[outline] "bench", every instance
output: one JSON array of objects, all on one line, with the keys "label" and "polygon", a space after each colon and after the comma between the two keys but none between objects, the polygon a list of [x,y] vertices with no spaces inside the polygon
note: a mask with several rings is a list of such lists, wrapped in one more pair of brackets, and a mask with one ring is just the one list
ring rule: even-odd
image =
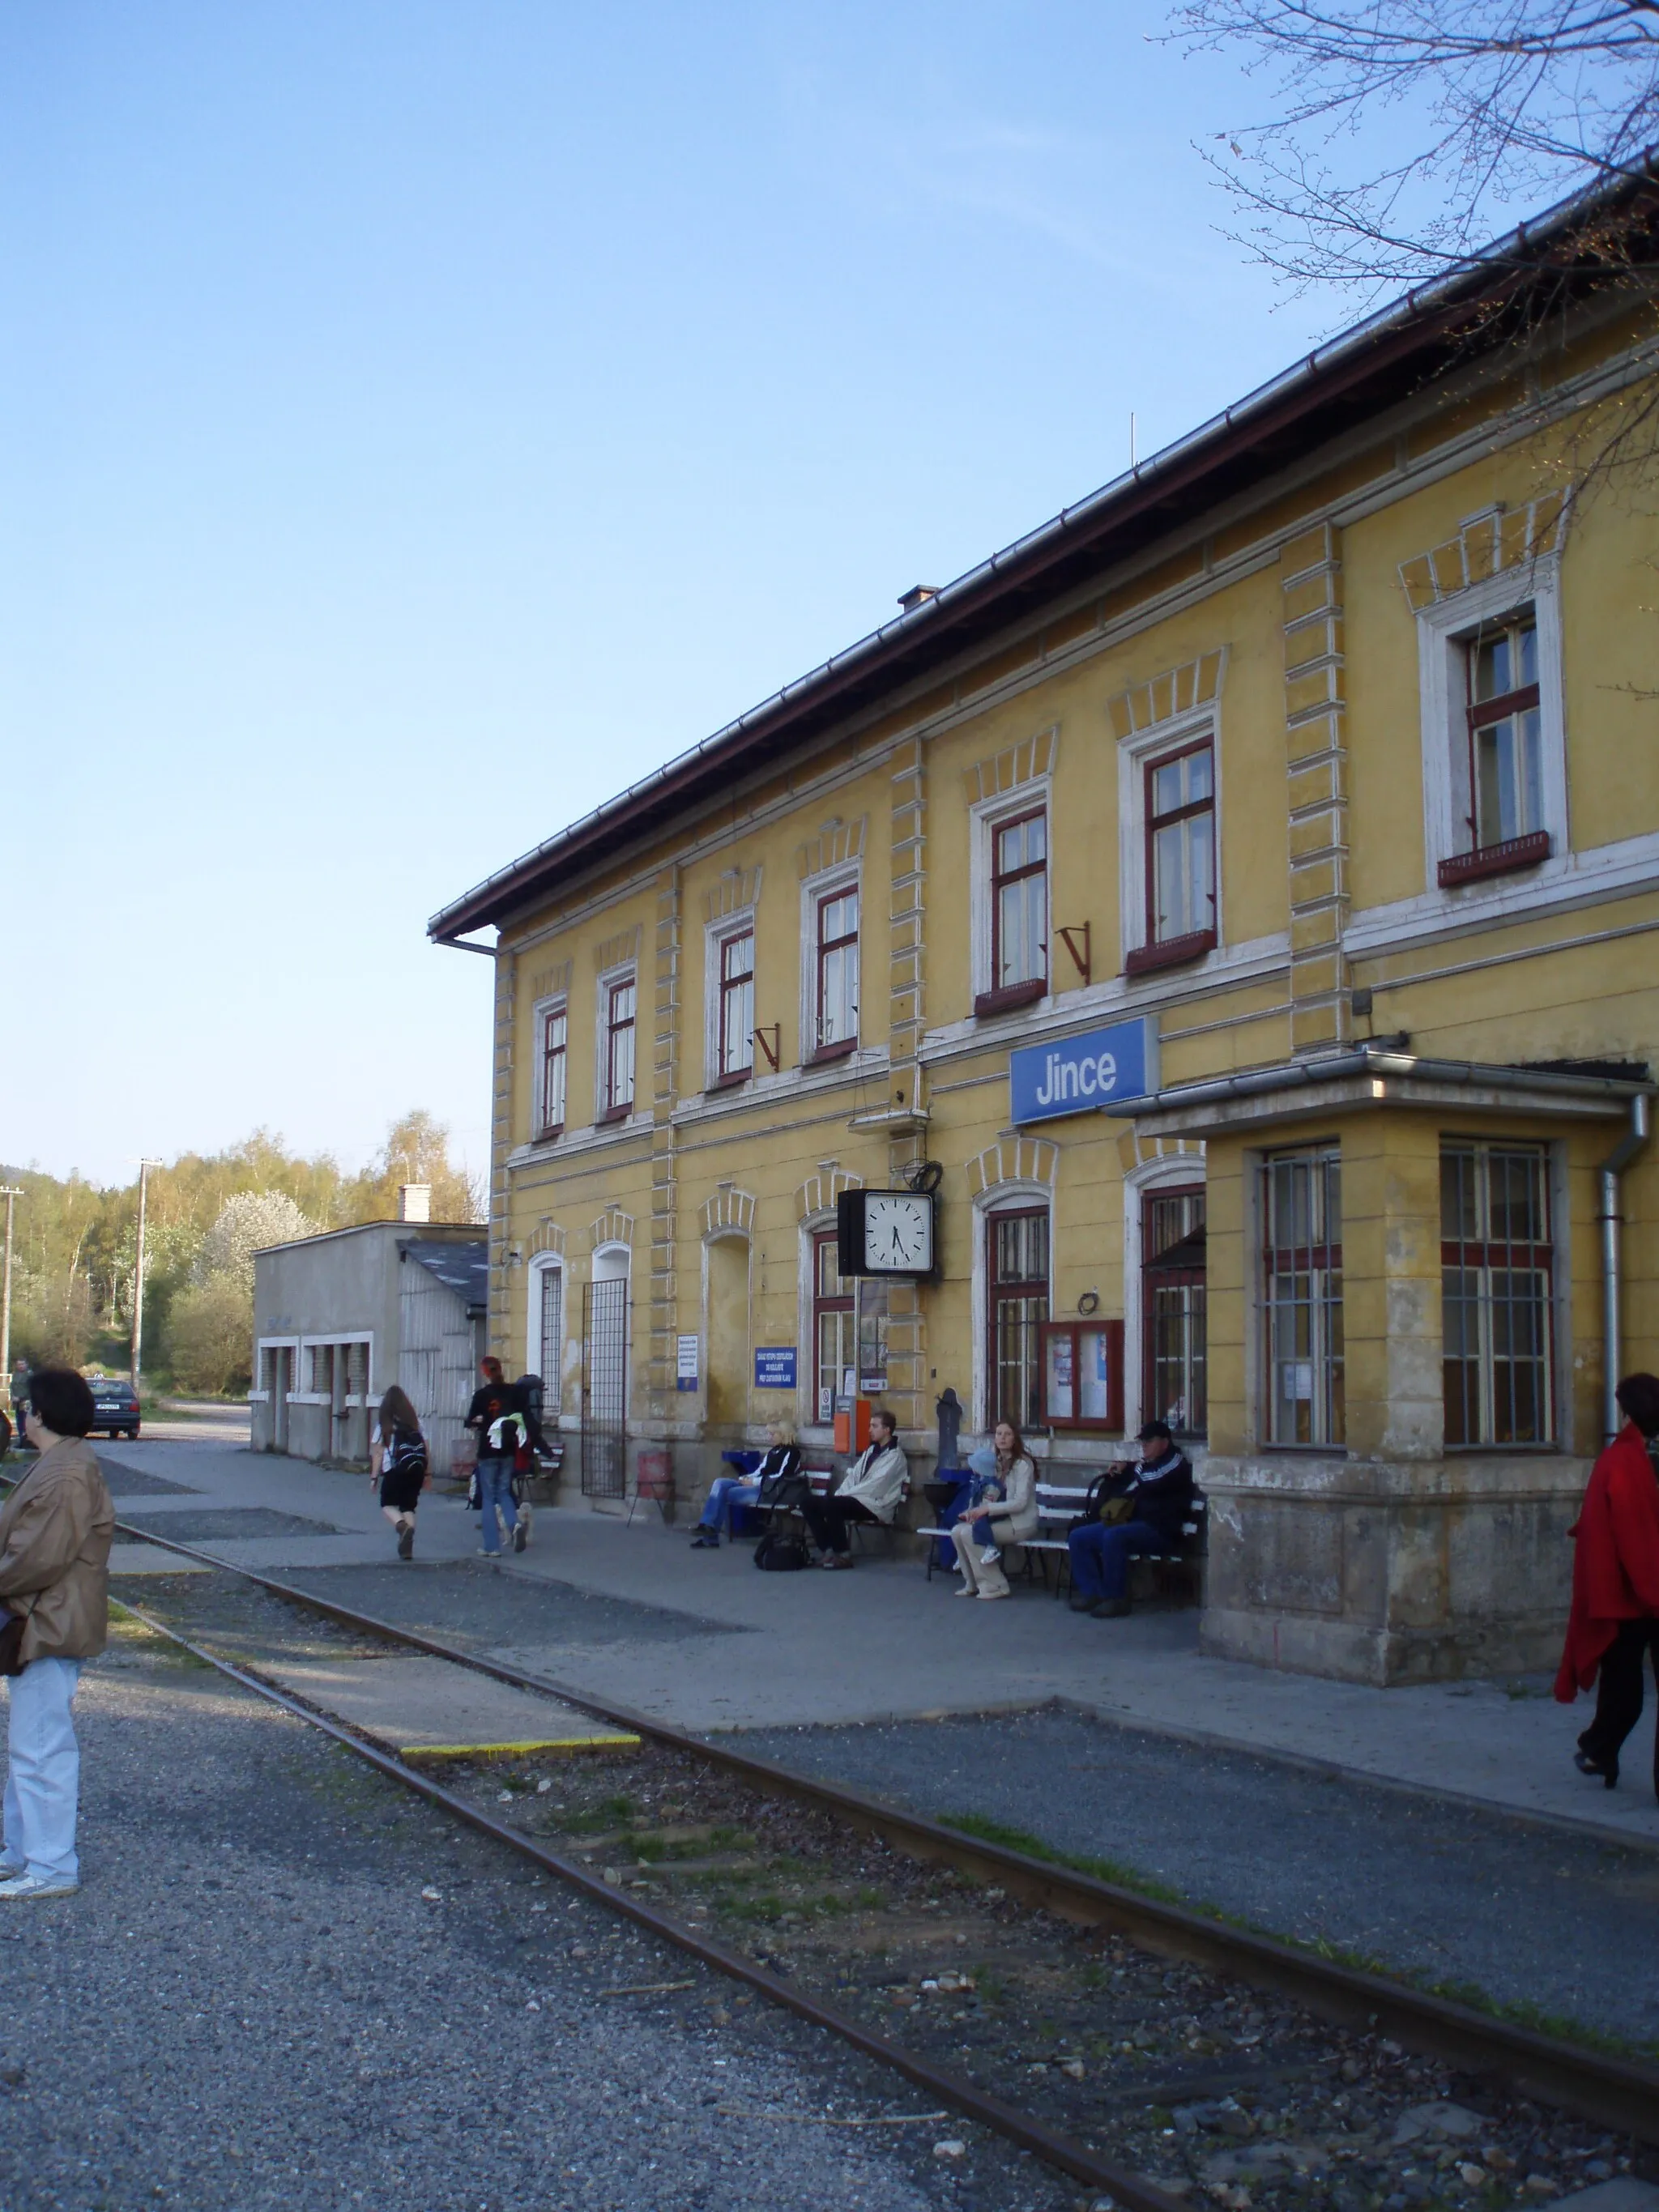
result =
[{"label": "bench", "polygon": [[[1049,1563],[1054,1560],[1058,1569],[1052,1586],[1056,1597],[1063,1593],[1069,1580],[1069,1528],[1085,1510],[1091,1483],[1064,1483],[1038,1480],[1035,1488],[1039,1525],[1037,1535],[1006,1547],[1005,1551],[1021,1553],[1026,1580],[1040,1570],[1046,1589],[1049,1585]],[[1178,1550],[1137,1552],[1133,1558],[1151,1566],[1164,1583],[1182,1579],[1197,1594],[1200,1565],[1207,1550],[1207,1501],[1194,1491],[1194,1518],[1183,1524],[1183,1543]],[[935,1540],[951,1538],[951,1528],[928,1528],[915,1532],[928,1540],[927,1579],[930,1582],[936,1565]]]}]

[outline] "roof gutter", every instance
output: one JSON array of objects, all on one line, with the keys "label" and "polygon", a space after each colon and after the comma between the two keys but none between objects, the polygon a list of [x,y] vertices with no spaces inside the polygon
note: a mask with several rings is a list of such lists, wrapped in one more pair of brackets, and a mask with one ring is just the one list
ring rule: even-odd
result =
[{"label": "roof gutter", "polygon": [[1121,1119],[1301,1089],[1353,1076],[1408,1078],[1443,1085],[1550,1092],[1570,1097],[1641,1100],[1644,1115],[1649,1087],[1638,1079],[1430,1058],[1393,1048],[1363,1045],[1300,1061],[1205,1079],[1107,1106],[1108,1114]]}]

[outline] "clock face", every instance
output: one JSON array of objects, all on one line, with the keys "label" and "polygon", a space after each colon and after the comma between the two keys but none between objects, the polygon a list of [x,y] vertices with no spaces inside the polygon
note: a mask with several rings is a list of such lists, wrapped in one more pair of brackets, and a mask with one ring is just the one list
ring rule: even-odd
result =
[{"label": "clock face", "polygon": [[921,1273],[930,1272],[933,1265],[933,1200],[922,1194],[866,1192],[864,1204],[865,1266],[873,1273]]}]

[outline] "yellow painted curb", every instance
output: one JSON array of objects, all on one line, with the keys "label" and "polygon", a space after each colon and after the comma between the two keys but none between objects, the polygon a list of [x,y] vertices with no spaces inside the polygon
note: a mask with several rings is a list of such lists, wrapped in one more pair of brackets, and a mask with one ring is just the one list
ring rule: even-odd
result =
[{"label": "yellow painted curb", "polygon": [[405,1759],[483,1759],[518,1758],[539,1753],[640,1747],[641,1738],[632,1734],[616,1733],[565,1739],[538,1739],[516,1742],[464,1745],[398,1745],[399,1755]]}]

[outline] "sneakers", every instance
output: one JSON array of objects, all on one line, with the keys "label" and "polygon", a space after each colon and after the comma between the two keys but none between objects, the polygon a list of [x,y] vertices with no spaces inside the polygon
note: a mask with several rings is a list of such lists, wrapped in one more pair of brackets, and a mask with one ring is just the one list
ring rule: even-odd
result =
[{"label": "sneakers", "polygon": [[26,1863],[0,1860],[0,1883],[9,1882],[17,1880],[27,1872]]},{"label": "sneakers", "polygon": [[830,1552],[823,1555],[818,1564],[824,1569],[832,1571],[852,1568],[853,1563],[851,1555]]},{"label": "sneakers", "polygon": [[992,1565],[1000,1562],[1002,1556],[1000,1547],[994,1544],[985,1546],[980,1553],[981,1563],[985,1565]]},{"label": "sneakers", "polygon": [[399,1559],[406,1561],[412,1559],[415,1523],[411,1519],[404,1522],[398,1530],[397,1548]]},{"label": "sneakers", "polygon": [[1105,1619],[1121,1618],[1131,1613],[1131,1601],[1127,1598],[1100,1600],[1090,1608],[1092,1617]]},{"label": "sneakers", "polygon": [[44,1899],[75,1894],[80,1887],[77,1880],[33,1875],[25,1870],[0,1883],[0,1900]]},{"label": "sneakers", "polygon": [[691,1549],[709,1548],[719,1548],[720,1540],[717,1532],[700,1528],[693,1538],[690,1546]]},{"label": "sneakers", "polygon": [[529,1537],[529,1527],[526,1520],[521,1516],[515,1522],[513,1533],[513,1549],[515,1553],[522,1553],[526,1549]]}]

